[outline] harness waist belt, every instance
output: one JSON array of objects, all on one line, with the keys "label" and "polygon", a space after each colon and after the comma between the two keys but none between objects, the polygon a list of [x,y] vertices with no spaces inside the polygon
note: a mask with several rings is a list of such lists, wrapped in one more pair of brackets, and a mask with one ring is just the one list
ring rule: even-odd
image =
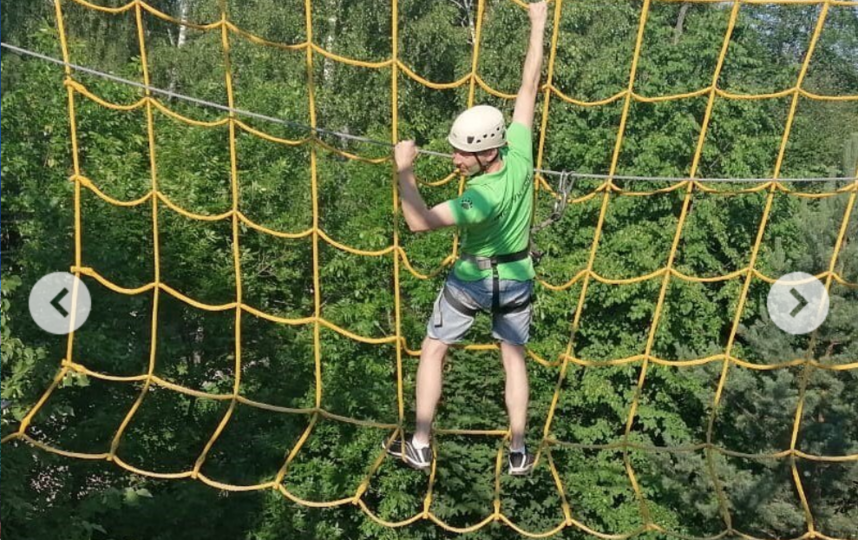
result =
[{"label": "harness waist belt", "polygon": [[530,250],[526,248],[522,250],[514,253],[500,255],[496,255],[491,257],[482,257],[464,253],[459,256],[460,259],[477,264],[480,270],[486,270],[495,268],[500,264],[510,263],[525,259],[530,256]]},{"label": "harness waist belt", "polygon": [[500,255],[496,255],[491,257],[482,257],[469,254],[464,254],[460,255],[461,259],[476,263],[480,270],[492,269],[492,313],[501,313],[499,301],[499,280],[498,265],[518,261],[530,257],[530,251],[528,247],[522,250],[514,253]]}]

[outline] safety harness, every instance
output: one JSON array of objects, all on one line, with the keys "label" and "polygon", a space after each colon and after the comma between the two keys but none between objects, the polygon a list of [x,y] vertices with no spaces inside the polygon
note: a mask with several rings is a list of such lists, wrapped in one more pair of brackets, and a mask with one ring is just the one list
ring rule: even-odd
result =
[{"label": "safety harness", "polygon": [[538,264],[544,253],[537,248],[533,241],[533,237],[536,233],[558,221],[563,215],[567,206],[569,194],[575,184],[576,176],[564,170],[560,175],[557,192],[552,213],[546,219],[532,227],[530,233],[530,249],[534,267]]},{"label": "safety harness", "polygon": [[[529,247],[517,252],[487,257],[482,257],[464,253],[459,256],[461,260],[476,264],[480,270],[492,269],[492,299],[491,314],[505,314],[518,312],[527,308],[534,301],[532,296],[521,301],[501,307],[500,302],[499,280],[498,265],[531,258],[535,266],[544,254],[537,249],[532,240],[532,235],[550,225],[561,218],[568,202],[568,195],[574,184],[575,178],[564,171],[561,175],[559,186],[559,196],[555,203],[553,213],[545,220],[531,229],[531,239]],[[443,291],[444,299],[457,311],[473,318],[479,310],[470,308],[457,299],[445,283]]]},{"label": "safety harness", "polygon": [[[518,261],[530,257],[530,249],[525,249],[518,252],[490,257],[483,257],[466,254],[461,254],[459,259],[477,264],[480,270],[492,269],[492,301],[491,314],[506,314],[524,310],[532,301],[531,296],[520,302],[502,307],[500,305],[500,298],[498,265]],[[456,299],[447,286],[445,285],[443,294],[448,303],[459,312],[472,317],[479,311],[466,306]]]}]

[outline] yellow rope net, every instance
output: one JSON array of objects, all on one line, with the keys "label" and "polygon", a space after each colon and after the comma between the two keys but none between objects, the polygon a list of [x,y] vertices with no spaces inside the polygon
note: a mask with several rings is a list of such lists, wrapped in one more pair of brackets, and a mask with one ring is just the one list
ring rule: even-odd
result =
[{"label": "yellow rope net", "polygon": [[[232,113],[216,121],[198,121],[177,113],[146,90],[140,101],[127,105],[111,103],[91,92],[65,68],[73,163],[75,242],[74,275],[90,277],[119,294],[136,295],[150,291],[153,296],[150,357],[147,374],[122,377],[95,372],[73,360],[74,333],[68,334],[67,353],[51,385],[20,423],[20,428],[2,441],[23,440],[43,450],[72,458],[108,461],[136,474],[161,479],[191,478],[226,491],[276,490],[300,505],[323,508],[350,504],[359,506],[371,519],[387,527],[402,527],[425,518],[448,530],[462,533],[474,531],[499,520],[528,537],[546,537],[572,526],[596,537],[619,540],[654,531],[680,538],[695,538],[665,528],[653,520],[630,458],[631,449],[652,452],[704,452],[724,525],[722,532],[707,538],[756,538],[734,528],[726,495],[715,471],[713,455],[787,460],[806,520],[806,532],[797,538],[835,539],[817,530],[797,465],[799,459],[833,463],[858,462],[858,454],[832,456],[810,454],[797,448],[807,383],[814,370],[848,371],[858,369],[858,361],[833,366],[810,359],[794,359],[775,364],[756,364],[734,356],[733,349],[751,283],[756,278],[772,284],[775,280],[755,267],[776,193],[803,198],[849,197],[827,269],[817,275],[828,291],[834,281],[852,290],[858,287],[834,271],[858,194],[858,180],[831,192],[799,193],[778,180],[799,100],[858,101],[858,95],[818,95],[803,89],[803,83],[831,6],[856,6],[854,2],[827,0],[745,0],[732,2],[728,25],[709,87],[677,95],[645,96],[635,92],[636,74],[652,0],[643,0],[626,90],[599,101],[581,101],[564,94],[553,82],[563,0],[556,0],[543,100],[536,166],[541,168],[551,101],[555,98],[580,107],[600,107],[621,101],[622,113],[607,179],[591,192],[569,201],[573,206],[600,197],[602,202],[586,267],[565,283],[554,284],[538,279],[546,295],[581,283],[566,350],[555,359],[544,359],[530,349],[528,357],[546,367],[559,368],[559,377],[545,422],[538,460],[544,458],[554,480],[564,517],[552,530],[525,531],[501,510],[502,446],[498,451],[495,469],[493,511],[479,523],[459,528],[443,521],[432,510],[436,468],[431,471],[422,511],[402,521],[389,522],[371,510],[363,497],[386,455],[381,449],[352,496],[338,500],[316,501],[302,499],[283,486],[286,473],[321,418],[393,431],[388,443],[401,436],[404,420],[403,355],[418,356],[421,351],[409,349],[401,331],[400,273],[403,267],[418,279],[430,279],[456,259],[456,243],[439,268],[425,276],[412,267],[395,226],[391,246],[375,251],[360,250],[335,241],[320,228],[317,183],[317,148],[322,148],[349,158],[384,164],[389,158],[367,159],[330,146],[314,135],[298,140],[280,138],[251,127]],[[695,193],[727,193],[698,180],[698,168],[716,99],[759,100],[791,98],[788,115],[770,181],[728,193],[766,193],[765,204],[747,266],[725,275],[706,277],[687,275],[673,267],[683,229]],[[319,56],[350,65],[391,71],[391,143],[398,140],[398,81],[401,74],[431,89],[452,89],[468,85],[468,104],[473,104],[477,87],[494,96],[511,100],[516,96],[493,89],[477,74],[485,0],[478,0],[471,71],[456,81],[441,84],[422,78],[398,58],[398,1],[392,1],[392,57],[380,62],[366,62],[334,54],[314,43],[311,0],[304,0],[306,41],[296,44],[273,43],[241,28],[229,20],[223,1],[221,19],[209,24],[195,24],[173,18],[141,0],[112,8],[71,0],[87,8],[111,14],[135,13],[144,85],[151,85],[143,18],[147,15],[202,31],[220,33],[229,108],[236,108],[230,64],[230,41],[237,36],[258,45],[305,53],[311,128],[317,128],[313,65]],[[792,88],[769,94],[736,94],[717,86],[739,12],[744,4],[819,5],[819,12],[797,80]],[[173,383],[155,375],[159,301],[162,292],[201,310],[235,312],[235,378],[231,395],[209,394]],[[613,183],[632,102],[654,103],[706,96],[707,104],[687,180],[649,191],[631,191]],[[200,398],[230,402],[227,411],[190,470],[166,474],[142,469],[123,461],[116,453],[125,432],[152,385]],[[763,371],[799,367],[803,370],[789,449],[769,454],[745,454],[714,445],[713,427],[728,376],[733,367]],[[178,206],[159,189],[155,145],[154,110],[186,124],[205,127],[228,126],[232,209],[216,216],[195,213]],[[269,229],[253,221],[239,209],[236,134],[239,130],[283,146],[309,145],[313,226],[301,232],[291,233]],[[81,172],[76,121],[76,101],[81,96],[117,111],[144,110],[147,124],[152,190],[136,200],[122,201],[108,196]],[[312,325],[315,372],[315,406],[307,409],[288,408],[250,400],[239,392],[242,370],[241,325],[245,313],[283,325]],[[27,433],[32,420],[66,376],[75,372],[107,381],[142,384],[142,390],[104,453],[69,452],[43,443]],[[322,371],[320,330],[324,327],[363,344],[392,344],[396,349],[398,423],[385,424],[337,415],[322,408]],[[189,297],[161,281],[158,214],[162,205],[194,221],[231,220],[236,300],[214,306]],[[721,372],[709,419],[705,442],[687,446],[659,447],[638,444],[629,439],[648,371],[652,364],[679,367],[721,364]],[[626,279],[611,278],[594,272],[594,262],[611,200],[623,196],[650,196],[674,191],[685,194],[666,266],[648,274]],[[321,308],[319,250],[322,242],[352,254],[393,259],[395,334],[379,339],[354,334],[322,317]],[[578,445],[553,439],[551,427],[569,364],[589,367],[637,364],[641,367],[622,442],[604,445]],[[138,288],[123,288],[82,264],[81,194],[84,187],[110,204],[127,208],[150,203],[154,249],[154,281]],[[308,425],[271,481],[254,485],[232,485],[208,477],[200,471],[212,447],[226,427],[238,404],[281,413],[309,415]],[[246,304],[243,297],[239,231],[242,225],[275,237],[312,241],[314,308],[312,317],[288,318],[272,315]],[[721,354],[681,361],[658,358],[651,353],[671,279],[702,283],[743,281],[725,350]],[[622,450],[626,474],[640,506],[641,526],[616,535],[597,531],[583,523],[570,506],[563,480],[552,458],[552,446]],[[584,360],[575,356],[575,339],[590,282],[611,285],[633,284],[657,279],[662,282],[643,354],[603,361]],[[63,60],[71,63],[61,0],[54,0]],[[440,429],[439,433],[507,437],[505,430]],[[542,175],[536,176],[534,188],[559,198]],[[391,212],[398,214],[397,181],[392,173]],[[497,349],[495,345],[477,344],[466,347],[473,350]],[[441,181],[426,184],[439,185],[455,178],[453,173]],[[523,0],[510,0],[525,9]],[[717,0],[689,0],[695,4]]]}]

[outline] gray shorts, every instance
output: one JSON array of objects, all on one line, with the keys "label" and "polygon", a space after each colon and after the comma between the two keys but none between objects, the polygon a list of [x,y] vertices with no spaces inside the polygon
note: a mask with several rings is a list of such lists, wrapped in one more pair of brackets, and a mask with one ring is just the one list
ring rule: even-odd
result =
[{"label": "gray shorts", "polygon": [[[459,343],[475,321],[475,317],[458,311],[444,297],[443,286],[434,304],[433,313],[427,324],[427,336],[447,344]],[[529,339],[529,328],[532,317],[532,303],[525,308],[509,313],[492,313],[492,336],[501,341],[516,345],[525,345]],[[454,272],[450,271],[445,285],[456,299],[470,309],[491,313],[492,299],[492,278],[476,281],[463,281],[455,277]],[[499,280],[500,306],[516,305],[531,297],[533,289],[533,281]]]}]

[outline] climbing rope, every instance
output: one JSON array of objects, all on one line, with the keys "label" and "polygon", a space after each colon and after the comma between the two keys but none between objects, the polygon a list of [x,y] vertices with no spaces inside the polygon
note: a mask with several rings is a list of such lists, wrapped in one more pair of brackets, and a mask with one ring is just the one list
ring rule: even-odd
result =
[{"label": "climbing rope", "polygon": [[[468,85],[468,105],[473,105],[476,88],[506,100],[516,97],[488,86],[478,73],[485,0],[478,0],[471,72],[454,82],[428,82],[400,60],[398,2],[392,1],[392,56],[385,61],[369,62],[339,56],[313,43],[312,0],[304,0],[306,42],[295,44],[274,43],[240,28],[230,21],[223,1],[220,20],[205,25],[172,18],[142,0],[135,0],[118,7],[99,6],[84,0],[54,0],[62,61],[5,43],[5,49],[63,65],[68,105],[74,192],[74,271],[122,295],[152,294],[152,322],[147,372],[127,377],[97,372],[74,359],[75,332],[68,335],[66,353],[51,384],[21,422],[19,428],[1,442],[23,441],[48,452],[79,459],[109,461],[126,470],[148,477],[167,479],[189,478],[226,491],[274,490],[298,504],[317,508],[356,504],[371,519],[384,526],[401,527],[425,518],[452,532],[471,532],[498,521],[529,537],[550,536],[569,526],[600,538],[620,540],[653,532],[684,539],[694,538],[656,523],[630,456],[632,450],[675,453],[704,451],[724,528],[712,538],[753,536],[734,527],[729,503],[714,465],[716,455],[788,461],[806,520],[807,531],[798,538],[833,538],[818,532],[796,463],[800,460],[834,463],[858,462],[858,454],[818,455],[799,449],[798,439],[805,394],[800,395],[790,448],[768,454],[745,454],[718,446],[713,439],[714,423],[730,372],[738,368],[759,371],[804,367],[806,375],[816,369],[834,372],[858,370],[858,361],[834,366],[809,358],[786,359],[778,364],[761,365],[739,357],[735,347],[752,280],[776,281],[758,269],[758,260],[775,195],[814,199],[843,196],[848,199],[826,269],[816,275],[829,290],[834,282],[855,291],[858,287],[835,271],[858,194],[858,177],[786,179],[779,176],[799,100],[857,101],[858,95],[828,96],[811,93],[802,86],[830,7],[855,5],[839,0],[788,2],[821,5],[795,87],[780,92],[752,95],[733,94],[717,86],[739,12],[744,3],[767,3],[757,0],[734,1],[711,84],[697,91],[668,96],[643,96],[635,91],[636,74],[651,0],[643,0],[627,88],[606,100],[586,102],[565,95],[553,82],[563,0],[556,0],[536,164],[535,193],[546,191],[555,198],[552,215],[534,228],[541,230],[560,219],[567,207],[600,197],[599,211],[586,266],[565,281],[554,284],[541,275],[537,281],[547,294],[580,285],[572,316],[570,337],[558,357],[547,359],[528,349],[529,358],[558,374],[546,416],[539,454],[557,489],[563,516],[552,529],[528,532],[504,513],[501,501],[501,445],[498,450],[492,511],[480,522],[461,528],[441,520],[433,509],[436,470],[433,465],[426,488],[423,509],[403,521],[388,521],[370,507],[365,494],[387,455],[380,449],[350,496],[336,500],[307,500],[286,487],[289,470],[322,418],[389,431],[388,445],[401,435],[404,422],[403,355],[419,356],[419,349],[410,349],[403,333],[400,276],[403,269],[419,279],[430,279],[445,269],[456,259],[457,242],[434,270],[423,274],[412,266],[398,234],[398,196],[395,173],[391,171],[391,207],[395,217],[390,246],[368,251],[337,241],[321,228],[317,165],[319,148],[353,159],[381,165],[391,158],[369,158],[345,152],[321,141],[316,135],[323,134],[389,147],[398,140],[398,79],[401,74],[433,89],[450,89]],[[229,394],[212,394],[177,384],[156,374],[161,295],[167,295],[203,311],[232,312],[235,318],[234,381]],[[230,210],[214,215],[195,213],[172,201],[158,185],[154,111],[186,124],[206,128],[228,125],[232,198]],[[240,210],[236,134],[240,131],[286,147],[309,145],[313,220],[310,228],[299,232],[278,231],[254,222]],[[188,469],[167,472],[151,470],[123,459],[121,449],[128,427],[153,387],[198,398],[226,402],[229,406],[202,451]],[[755,100],[791,98],[791,105],[771,178],[706,179],[696,176],[716,100]],[[254,401],[241,393],[242,355],[241,320],[249,315],[279,324],[312,327],[315,394],[313,408],[298,409]],[[115,111],[145,111],[151,176],[151,191],[136,200],[120,200],[107,195],[82,170],[78,139],[76,104],[81,97]],[[397,390],[397,417],[386,423],[336,415],[322,407],[321,329],[325,328],[360,343],[395,347]],[[686,274],[675,268],[679,243],[695,194],[760,193],[766,197],[747,266],[723,275],[699,276]],[[656,447],[635,442],[632,436],[642,393],[651,366],[691,367],[710,364],[721,367],[704,441],[692,445]],[[235,299],[225,304],[208,304],[178,291],[162,278],[159,217],[167,209],[197,221],[226,221],[231,222]],[[707,106],[687,178],[621,176],[616,173],[632,102],[654,103],[705,96]],[[616,197],[657,196],[673,192],[682,193],[683,201],[666,265],[650,273],[628,278],[600,275],[594,269],[608,209]],[[319,254],[322,244],[359,256],[393,258],[394,334],[379,337],[359,335],[326,319],[322,313]],[[31,429],[34,419],[66,377],[77,374],[142,388],[106,447],[96,452],[73,452],[40,440],[38,429]],[[557,439],[552,429],[569,364],[585,367],[635,365],[641,367],[621,442],[603,445],[583,445]],[[251,306],[244,296],[240,253],[241,225],[280,238],[305,239],[312,243],[313,309],[308,316],[287,319]],[[114,206],[131,207],[151,205],[154,274],[151,282],[135,288],[120,286],[82,263],[82,193],[85,189]],[[687,360],[660,359],[652,350],[672,278],[688,283],[743,281],[723,353]],[[250,485],[230,483],[207,475],[203,467],[238,405],[308,417],[307,426],[279,468],[263,482]],[[391,71],[391,142],[381,142],[318,127],[314,87],[314,62],[318,55],[343,64]],[[224,59],[227,105],[218,104],[153,87],[150,81],[144,15],[220,35]],[[310,121],[308,126],[235,108],[230,62],[231,41],[236,36],[261,46],[305,54]],[[552,448],[612,449],[622,453],[626,474],[640,508],[641,527],[617,533],[592,530],[572,508]],[[643,353],[601,361],[581,357],[576,339],[590,284],[623,285],[660,279],[660,289]],[[607,175],[542,169],[547,122],[552,98],[587,108],[622,102],[621,120]],[[133,11],[138,35],[143,82],[131,81],[71,63],[62,5],[70,1],[96,11],[115,14]],[[140,88],[143,96],[133,104],[108,103],[73,77],[76,70]],[[173,110],[155,95],[179,99],[225,112],[227,116],[213,121],[196,121]],[[243,123],[242,116],[306,129],[312,136],[296,140],[280,138]],[[798,192],[784,183],[802,181],[848,182],[845,186],[819,193]],[[619,180],[672,182],[669,187],[636,192],[616,185]],[[441,428],[436,434],[485,435],[501,439],[509,435],[506,429],[479,430]],[[569,195],[577,179],[599,179],[600,185],[574,199]],[[709,182],[739,182],[759,185],[723,192]],[[497,349],[494,344],[472,344],[466,350]],[[455,173],[427,185],[439,185],[455,178]],[[544,176],[560,176],[555,189]],[[442,157],[449,155],[423,150],[425,154]],[[78,297],[74,290],[71,312]]]}]

